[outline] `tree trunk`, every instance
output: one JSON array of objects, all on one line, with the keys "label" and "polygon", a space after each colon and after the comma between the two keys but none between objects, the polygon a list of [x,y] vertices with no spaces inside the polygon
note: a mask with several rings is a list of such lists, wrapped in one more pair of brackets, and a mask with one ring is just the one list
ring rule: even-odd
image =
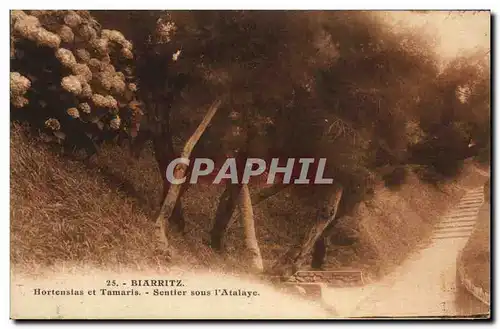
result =
[{"label": "tree trunk", "polygon": [[324,234],[315,242],[312,254],[311,268],[319,270],[323,267],[326,256],[327,246],[326,241],[326,237]]},{"label": "tree trunk", "polygon": [[[223,250],[223,239],[235,209],[238,202],[238,198],[242,186],[228,183],[223,193],[220,197],[212,229],[210,233],[211,237],[210,245],[214,250],[221,251]],[[276,184],[272,186],[264,189],[251,197],[250,203],[254,206],[272,196],[291,186],[286,184]]]},{"label": "tree trunk", "polygon": [[239,200],[241,214],[240,218],[244,231],[245,246],[249,255],[251,267],[252,271],[259,273],[263,272],[263,263],[261,254],[258,242],[256,235],[252,202],[250,195],[249,189],[247,184],[244,184],[241,189]]},{"label": "tree trunk", "polygon": [[[174,225],[180,233],[184,233],[185,229],[185,221],[183,212],[182,199],[181,197],[187,188],[182,185],[180,193],[179,191],[179,196],[173,210],[172,215],[168,219],[169,223]],[[171,184],[165,178],[164,181],[163,192],[161,200],[165,199],[171,186]]]},{"label": "tree trunk", "polygon": [[273,266],[273,270],[283,277],[288,277],[294,274],[300,267],[303,264],[305,256],[309,254],[316,243],[323,233],[327,226],[331,224],[336,215],[339,203],[342,197],[343,189],[340,185],[334,184],[328,188],[327,194],[324,200],[325,200],[318,211],[317,217],[313,226],[303,239],[303,243],[298,247],[293,247]]},{"label": "tree trunk", "polygon": [[[175,160],[175,152],[173,147],[172,136],[168,127],[166,127],[160,132],[156,133],[153,139],[153,143],[156,161],[157,161],[160,174],[163,181],[163,189],[161,199],[163,203],[171,186],[170,182],[166,178],[166,169],[171,160]],[[176,203],[172,214],[168,219],[169,223],[174,224],[180,232],[184,232],[185,226],[185,222],[183,214],[181,198],[179,197]],[[185,189],[184,184],[181,189]]]},{"label": "tree trunk", "polygon": [[[157,217],[155,227],[157,234],[157,236],[162,243],[165,249],[168,250],[169,246],[167,235],[167,223],[165,219],[171,217],[179,198],[182,184],[171,184]],[[203,119],[195,131],[186,143],[181,154],[181,158],[189,158],[194,147],[209,124],[220,106],[221,102],[222,101],[218,100],[212,104],[212,105]],[[177,179],[184,177],[187,171],[187,166],[184,164],[178,164],[174,169],[174,177]]]},{"label": "tree trunk", "polygon": [[223,243],[222,243],[224,235],[237,204],[239,195],[241,190],[241,185],[237,184],[232,184],[228,182],[224,191],[220,198],[215,217],[213,226],[211,232],[211,247],[218,251],[223,251]]}]

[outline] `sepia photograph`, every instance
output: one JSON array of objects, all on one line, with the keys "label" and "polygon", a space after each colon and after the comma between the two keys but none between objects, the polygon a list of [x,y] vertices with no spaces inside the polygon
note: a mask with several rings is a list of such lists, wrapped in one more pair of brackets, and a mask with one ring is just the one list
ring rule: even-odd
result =
[{"label": "sepia photograph", "polygon": [[372,319],[491,320],[491,163],[492,139],[491,42],[492,14],[488,8],[475,10],[10,10],[10,121],[9,170],[10,318],[14,320],[62,319],[179,320],[313,320]]}]

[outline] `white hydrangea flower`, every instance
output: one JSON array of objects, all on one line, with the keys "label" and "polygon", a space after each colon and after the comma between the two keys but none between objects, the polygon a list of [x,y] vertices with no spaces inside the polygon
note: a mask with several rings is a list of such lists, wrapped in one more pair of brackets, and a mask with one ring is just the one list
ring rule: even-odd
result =
[{"label": "white hydrangea flower", "polygon": [[81,81],[87,82],[91,80],[92,78],[92,73],[88,66],[85,64],[80,63],[76,63],[71,67],[73,75],[79,76]]},{"label": "white hydrangea flower", "polygon": [[123,46],[124,45],[126,40],[122,33],[120,31],[114,30],[103,29],[101,32],[101,37],[109,40],[113,42]]},{"label": "white hydrangea flower", "polygon": [[108,53],[104,54],[106,55],[101,56],[101,62],[105,63],[106,64],[111,64],[111,59]]},{"label": "white hydrangea flower", "polygon": [[79,95],[82,91],[82,85],[79,78],[77,76],[71,75],[70,76],[64,77],[61,82],[61,86],[67,91],[72,93],[76,95]]},{"label": "white hydrangea flower", "polygon": [[160,18],[157,22],[157,28],[156,30],[158,38],[160,43],[166,43],[170,42],[177,29],[175,23],[169,21],[165,22],[164,20]]},{"label": "white hydrangea flower", "polygon": [[65,24],[72,28],[78,27],[82,22],[82,18],[76,13],[74,11],[70,11],[64,18],[64,20]]},{"label": "white hydrangea flower", "polygon": [[77,33],[84,41],[87,41],[92,40],[97,38],[97,33],[95,29],[88,25],[83,25],[78,28]]},{"label": "white hydrangea flower", "polygon": [[113,109],[117,109],[118,107],[118,103],[112,96],[108,95],[109,96],[104,96],[99,94],[95,94],[93,95],[92,96],[92,102],[98,107]]},{"label": "white hydrangea flower", "polygon": [[51,129],[55,131],[56,131],[60,130],[61,126],[58,120],[53,118],[51,118],[45,121],[45,125],[46,127]]},{"label": "white hydrangea flower", "polygon": [[90,61],[91,60],[91,56],[89,52],[85,49],[83,48],[79,48],[75,50],[75,54],[78,59],[79,60],[84,63],[86,63]]},{"label": "white hydrangea flower", "polygon": [[97,74],[97,79],[103,88],[108,91],[111,90],[113,83],[113,77],[111,73],[107,72],[101,72]]},{"label": "white hydrangea flower", "polygon": [[107,107],[111,109],[117,109],[118,107],[118,103],[116,99],[110,95],[105,96],[107,103],[108,106]]},{"label": "white hydrangea flower", "polygon": [[115,76],[119,79],[123,81],[125,80],[125,76],[123,72],[116,72]]},{"label": "white hydrangea flower", "polygon": [[122,45],[122,47],[130,50],[133,50],[133,44],[129,41],[125,39]]},{"label": "white hydrangea flower", "polygon": [[85,102],[84,103],[80,103],[78,106],[78,107],[83,113],[90,114],[91,112],[91,108],[89,104]]},{"label": "white hydrangea flower", "polygon": [[46,30],[43,28],[39,28],[36,32],[36,41],[38,45],[46,46],[55,49],[59,48],[61,42],[61,38],[56,34]]},{"label": "white hydrangea flower", "polygon": [[91,46],[96,50],[99,55],[107,55],[109,51],[109,48],[108,39],[100,38],[96,38],[91,41]]},{"label": "white hydrangea flower", "polygon": [[16,95],[11,98],[11,103],[17,108],[21,108],[28,104],[29,102],[29,100],[23,96],[19,95]]},{"label": "white hydrangea flower", "polygon": [[114,66],[109,63],[101,62],[101,65],[100,70],[103,72],[114,74],[116,71]]},{"label": "white hydrangea flower", "polygon": [[68,115],[69,115],[74,118],[78,118],[80,117],[78,109],[73,107],[74,108],[69,108],[67,111]]},{"label": "white hydrangea flower", "polygon": [[69,43],[73,42],[74,38],[74,34],[72,30],[69,26],[63,25],[62,25],[58,32],[58,34],[63,42],[68,43]]},{"label": "white hydrangea flower", "polygon": [[72,51],[64,48],[60,48],[56,50],[55,55],[58,60],[66,67],[70,68],[76,64],[77,64],[76,59]]},{"label": "white hydrangea flower", "polygon": [[27,15],[18,18],[15,23],[13,29],[23,37],[36,42],[37,33],[41,26],[39,19],[33,16]]},{"label": "white hydrangea flower", "polygon": [[106,107],[106,100],[104,96],[99,94],[93,94],[92,97],[92,102],[98,107]]},{"label": "white hydrangea flower", "polygon": [[16,22],[17,20],[22,19],[23,19],[28,16],[24,11],[20,10],[11,10],[10,15],[11,20],[11,24]]},{"label": "white hydrangea flower", "polygon": [[95,58],[91,58],[88,62],[88,65],[92,72],[100,72],[101,70],[102,62]]},{"label": "white hydrangea flower", "polygon": [[125,92],[126,86],[125,82],[119,76],[115,75],[112,81],[112,85],[111,90],[117,94],[121,94]]},{"label": "white hydrangea flower", "polygon": [[31,81],[27,78],[23,76],[18,72],[11,72],[10,75],[10,92],[11,96],[14,95],[21,95],[25,94],[27,90],[31,87]]},{"label": "white hydrangea flower", "polygon": [[41,17],[48,14],[49,13],[51,12],[47,10],[30,10],[30,15],[33,16],[37,17]]},{"label": "white hydrangea flower", "polygon": [[82,92],[80,94],[81,97],[86,98],[91,98],[93,92],[91,87],[88,83],[84,83],[83,85],[82,83]]},{"label": "white hydrangea flower", "polygon": [[111,39],[110,36],[110,35],[112,31],[113,30],[106,29],[102,29],[101,32],[101,38],[104,38]]},{"label": "white hydrangea flower", "polygon": [[126,58],[127,59],[132,59],[134,58],[133,54],[131,50],[127,48],[122,48],[121,51],[122,56]]}]

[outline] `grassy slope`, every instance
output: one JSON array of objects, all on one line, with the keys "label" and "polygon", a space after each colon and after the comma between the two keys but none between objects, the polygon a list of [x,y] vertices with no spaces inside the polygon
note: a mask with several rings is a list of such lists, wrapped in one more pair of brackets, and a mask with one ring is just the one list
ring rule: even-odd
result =
[{"label": "grassy slope", "polygon": [[[53,155],[34,140],[26,138],[18,126],[11,128],[11,261],[16,267],[31,271],[53,265],[83,263],[100,267],[136,269],[166,267],[178,262],[185,267],[210,267],[222,270],[245,270],[243,258],[242,231],[235,215],[228,231],[225,255],[218,255],[207,246],[208,234],[222,187],[202,185],[193,186],[185,195],[184,206],[188,232],[183,236],[172,234],[171,240],[177,254],[172,263],[168,261],[154,243],[152,218],[158,208],[161,183],[152,154],[146,151],[141,160],[131,160],[123,149],[107,146],[90,165]],[[369,272],[380,273],[401,261],[422,236],[426,236],[430,224],[435,221],[448,205],[458,199],[461,189],[456,183],[442,187],[445,194],[415,180],[398,192],[392,192],[379,187],[374,200],[361,207],[358,217],[362,219],[361,240],[351,247],[329,247],[329,262],[331,266],[346,266],[361,267]],[[279,258],[288,247],[301,241],[300,232],[308,227],[308,219],[315,214],[315,209],[298,201],[286,191],[261,203],[255,209],[257,233],[266,266]]]},{"label": "grassy slope", "polygon": [[[122,151],[116,148],[105,149],[101,155],[97,164],[88,165],[52,154],[36,141],[26,138],[19,127],[12,127],[11,133],[11,262],[16,268],[31,271],[54,265],[59,266],[61,262],[70,265],[75,263],[108,268],[127,268],[140,269],[146,267],[157,268],[169,263],[153,241],[153,226],[150,220],[159,201],[156,197],[160,193],[159,176],[155,167],[141,163],[127,162]],[[173,243],[179,247],[179,258],[194,267],[201,267],[210,263],[225,264],[206,248],[198,247],[195,253],[191,252],[190,241],[183,241],[182,237],[174,236]]]},{"label": "grassy slope", "polygon": [[474,281],[473,284],[482,288],[483,291],[490,292],[490,219],[491,221],[490,210],[491,204],[488,202],[482,206],[478,215],[478,221],[474,230],[464,249],[462,256],[462,261],[465,265],[466,277],[470,278]]},{"label": "grassy slope", "polygon": [[42,147],[34,140],[27,140],[18,127],[14,127],[11,132],[11,260],[14,265],[26,267],[30,270],[63,262],[86,262],[101,265],[105,263],[117,264],[123,262],[138,263],[146,259],[153,263],[162,261],[161,256],[156,253],[150,241],[150,233],[146,215],[139,207],[137,201],[127,197],[107,184],[102,176],[96,171],[89,171],[80,163],[54,156]]}]

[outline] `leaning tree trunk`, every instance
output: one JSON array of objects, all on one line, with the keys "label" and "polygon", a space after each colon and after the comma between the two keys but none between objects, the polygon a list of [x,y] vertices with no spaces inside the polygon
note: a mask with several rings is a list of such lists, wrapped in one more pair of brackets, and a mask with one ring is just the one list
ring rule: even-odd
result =
[{"label": "leaning tree trunk", "polygon": [[327,237],[324,233],[316,242],[313,249],[312,256],[311,264],[311,268],[319,270],[323,267],[325,261],[327,249],[327,242],[326,244]]},{"label": "leaning tree trunk", "polygon": [[[162,243],[165,249],[168,251],[169,245],[167,234],[167,219],[171,217],[175,207],[178,202],[182,184],[172,184],[169,189],[167,194],[164,200],[156,220],[155,228],[159,239]],[[189,159],[189,158],[194,147],[199,140],[201,136],[208,126],[221,104],[221,100],[218,100],[213,103],[202,121],[186,143],[180,157]],[[184,177],[187,171],[187,165],[181,163],[175,166],[173,175],[175,179],[180,179]]]},{"label": "leaning tree trunk", "polygon": [[261,273],[263,270],[263,263],[261,254],[258,242],[256,235],[252,202],[248,186],[247,184],[244,184],[241,189],[239,198],[239,202],[241,213],[241,223],[244,230],[244,238],[246,250],[249,256],[250,263],[251,265],[251,269],[255,272]]},{"label": "leaning tree trunk", "polygon": [[211,240],[210,244],[212,248],[218,251],[223,251],[223,239],[228,225],[236,207],[242,186],[239,184],[232,184],[228,182],[224,191],[220,198],[211,232]]},{"label": "leaning tree trunk", "polygon": [[[140,114],[134,117],[134,121],[130,130],[130,135],[133,137],[129,144],[132,157],[139,158],[147,142],[152,141],[154,149],[154,153],[161,178],[163,181],[163,189],[161,197],[160,206],[167,194],[171,184],[164,175],[169,162],[176,158],[173,142],[173,138],[170,127],[169,115],[166,113],[158,113],[157,109],[158,105],[158,101],[153,101],[151,94],[147,98],[148,109],[151,117],[146,119]],[[172,215],[169,219],[169,223],[174,224],[180,232],[184,233],[185,226],[185,222],[182,209],[181,197],[179,197]],[[184,184],[180,194],[183,194],[189,185]]]},{"label": "leaning tree trunk", "polygon": [[343,194],[343,189],[339,184],[334,184],[328,188],[327,194],[324,199],[325,200],[318,212],[315,222],[310,230],[305,237],[300,247],[292,247],[273,267],[273,271],[285,278],[294,274],[304,262],[305,256],[309,254],[319,239],[321,238],[324,231],[327,227],[334,219],[338,210],[338,206]]},{"label": "leaning tree trunk", "polygon": [[[153,138],[153,142],[155,157],[158,164],[159,171],[163,181],[163,189],[161,199],[162,204],[165,199],[172,184],[167,180],[165,172],[169,162],[175,159],[175,154],[172,140],[172,136],[168,127],[159,132],[157,132]],[[174,224],[180,232],[184,232],[185,226],[185,222],[182,209],[181,197],[179,196],[174,208],[172,215],[168,219],[169,223]],[[184,185],[182,185],[180,195],[185,188]]]},{"label": "leaning tree trunk", "polygon": [[[211,239],[210,244],[213,249],[219,251],[223,250],[223,239],[235,209],[238,202],[238,197],[242,186],[238,184],[228,184],[220,198],[216,212],[213,227],[210,233],[211,235]],[[252,195],[250,200],[252,207],[282,191],[291,185],[280,184],[276,184],[272,186],[264,189],[256,194]]]}]

